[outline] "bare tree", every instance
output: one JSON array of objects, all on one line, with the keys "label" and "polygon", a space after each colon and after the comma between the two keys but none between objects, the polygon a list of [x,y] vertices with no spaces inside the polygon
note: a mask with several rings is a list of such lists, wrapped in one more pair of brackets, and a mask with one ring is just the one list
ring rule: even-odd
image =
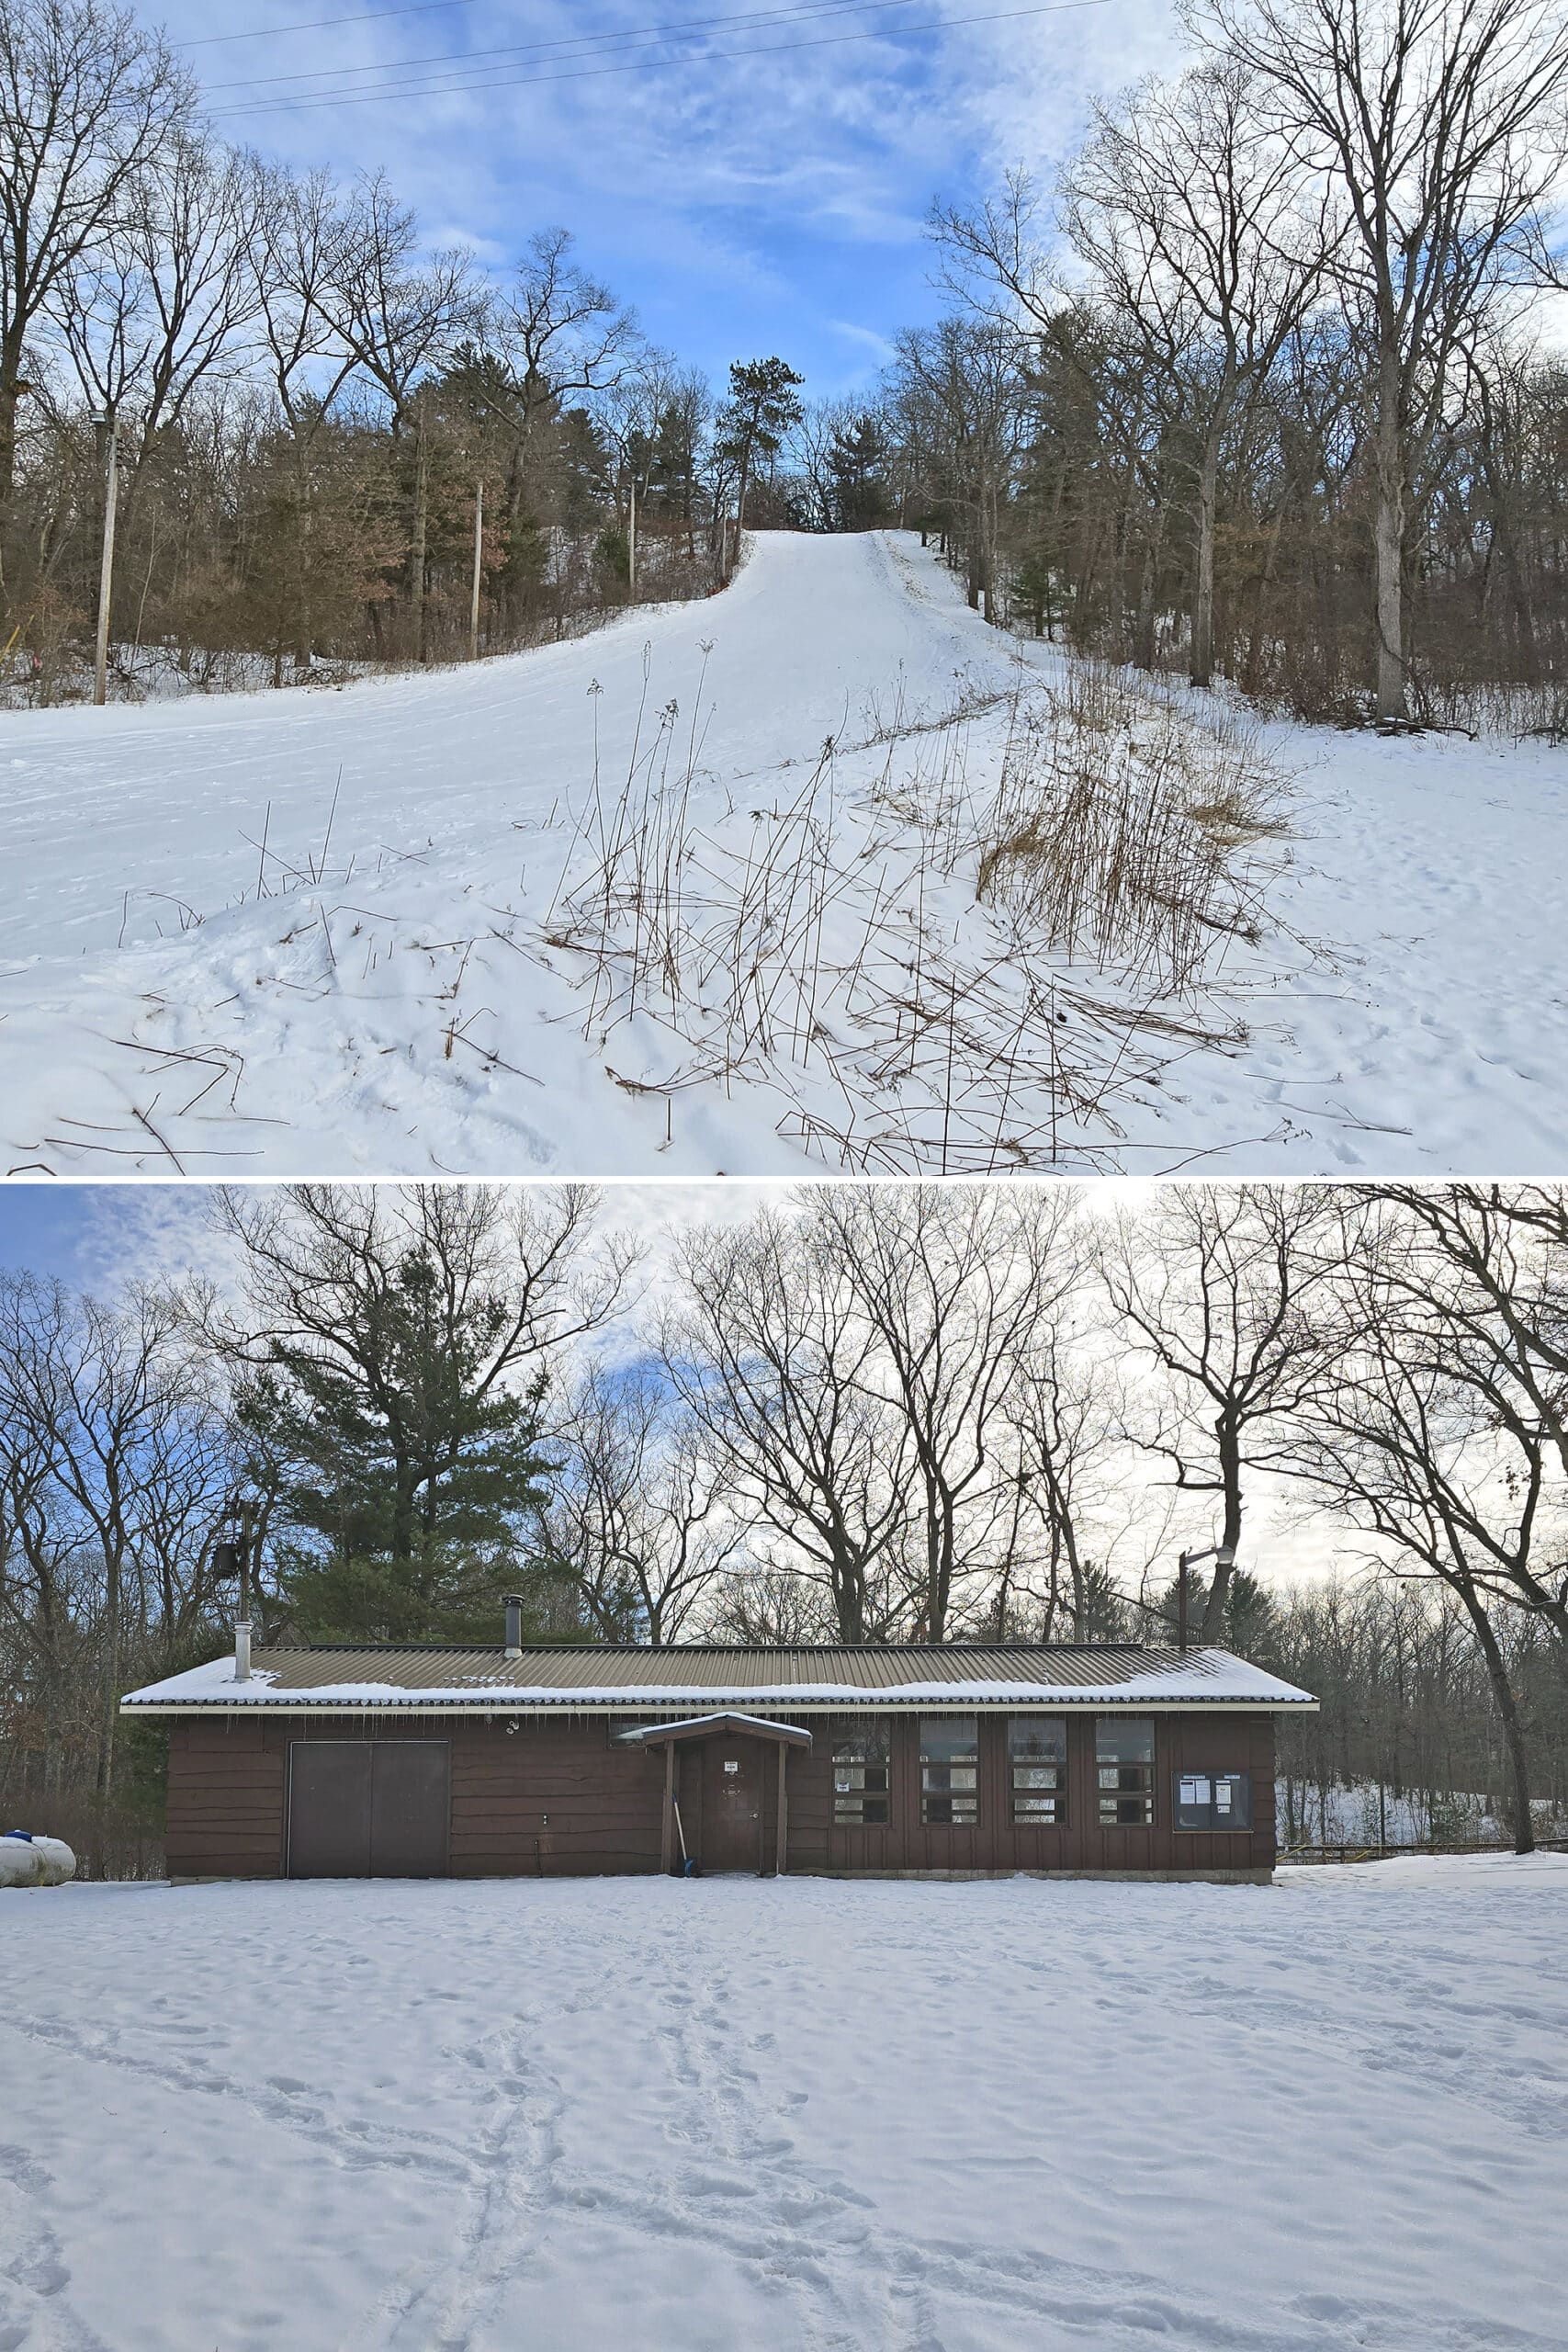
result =
[{"label": "bare tree", "polygon": [[130,216],[132,194],[190,119],[193,87],[161,35],[145,32],[129,10],[96,0],[9,0],[0,18],[0,552],[4,549],[16,480],[18,405],[29,390],[26,359],[30,334],[66,279]]},{"label": "bare tree", "polygon": [[1027,355],[1017,331],[1006,323],[953,318],[898,336],[894,390],[919,436],[945,496],[966,518],[964,541],[969,556],[967,599],[990,619],[1000,618],[998,558],[1001,512],[1029,419],[1024,362]]},{"label": "bare tree", "polygon": [[1201,1634],[1212,1643],[1221,1634],[1235,1559],[1243,1541],[1246,1472],[1269,1460],[1283,1422],[1314,1395],[1331,1348],[1314,1320],[1315,1305],[1334,1270],[1335,1257],[1313,1247],[1328,1212],[1320,1192],[1258,1184],[1245,1188],[1179,1186],[1162,1190],[1146,1212],[1121,1216],[1106,1240],[1101,1276],[1124,1343],[1144,1351],[1156,1376],[1143,1412],[1129,1419],[1133,1442],[1168,1466],[1178,1490],[1219,1498],[1218,1542],[1233,1557],[1216,1564],[1208,1589]]},{"label": "bare tree", "polygon": [[179,424],[200,388],[220,370],[237,370],[252,357],[245,337],[261,311],[262,292],[255,272],[258,175],[249,164],[195,130],[173,134],[155,167],[144,166],[126,190],[126,218],[64,275],[52,300],[61,336],[85,390],[107,418],[132,410],[135,431],[131,482],[160,433]]},{"label": "bare tree", "polygon": [[1016,1193],[979,1186],[945,1187],[826,1187],[808,1195],[808,1227],[827,1250],[875,1340],[856,1374],[857,1385],[904,1422],[917,1509],[910,1517],[906,1565],[918,1638],[938,1643],[947,1638],[956,1609],[972,1596],[984,1610],[983,1589],[1017,1558],[1024,1518],[1011,1408],[1021,1376],[1076,1283],[1077,1205],[1068,1192]]},{"label": "bare tree", "polygon": [[1077,1642],[1090,1639],[1094,1560],[1090,1548],[1111,1497],[1119,1438],[1111,1380],[1088,1337],[1052,1321],[1023,1357],[1010,1410],[1017,1435],[1020,1480],[1043,1539],[1043,1558],[1025,1567],[1026,1587],[1041,1605],[1043,1637],[1052,1639],[1064,1614]]},{"label": "bare tree", "polygon": [[1458,1596],[1484,1659],[1509,1758],[1517,1851],[1533,1849],[1529,1769],[1519,1708],[1495,1618],[1501,1605],[1541,1586],[1533,1563],[1538,1547],[1549,1545],[1561,1574],[1563,1527],[1547,1483],[1555,1446],[1542,1421],[1515,1410],[1495,1357],[1490,1374],[1455,1347],[1460,1333],[1449,1314],[1445,1264],[1398,1206],[1374,1198],[1342,1209],[1344,1238],[1333,1288],[1334,1375],[1300,1401],[1280,1454],[1280,1465],[1303,1480],[1338,1519],[1371,1538],[1373,1561],[1394,1573],[1432,1578]]},{"label": "bare tree", "polygon": [[552,1431],[559,1462],[543,1521],[547,1560],[568,1574],[597,1634],[610,1641],[641,1640],[657,1648],[677,1640],[746,1541],[748,1522],[730,1489],[727,1468],[698,1445],[694,1430],[665,1379],[647,1367],[618,1372],[600,1363],[591,1367],[573,1389]]},{"label": "bare tree", "polygon": [[1269,380],[1285,341],[1307,312],[1335,243],[1325,201],[1311,209],[1292,141],[1262,122],[1254,77],[1231,60],[1190,69],[1172,87],[1148,81],[1114,104],[1096,106],[1090,137],[1065,175],[1065,215],[1071,240],[1114,310],[1146,344],[1157,379],[1194,442],[1192,514],[1195,546],[1191,596],[1190,677],[1195,685],[1210,684],[1214,665],[1214,557],[1222,449],[1235,420]]},{"label": "bare tree", "polygon": [[418,225],[412,210],[397,203],[383,172],[362,180],[339,222],[335,255],[313,299],[335,337],[386,400],[394,439],[400,439],[412,424],[413,439],[408,583],[415,657],[423,662],[427,651],[425,609],[430,475],[427,417],[421,388],[478,323],[480,304],[468,254],[453,249],[421,258]]},{"label": "bare tree", "polygon": [[0,1485],[6,1493],[6,1557],[0,1608],[13,1634],[22,1629],[58,1690],[62,1660],[78,1654],[85,1610],[93,1633],[91,1674],[96,1788],[106,1800],[114,1791],[118,1698],[124,1662],[153,1651],[166,1659],[210,1607],[214,1591],[213,1544],[236,1462],[229,1430],[172,1297],[141,1287],[110,1306],[28,1276],[0,1278]]},{"label": "bare tree", "polygon": [[600,1199],[591,1187],[301,1184],[259,1191],[223,1189],[214,1198],[219,1228],[240,1246],[244,1288],[243,1311],[229,1307],[209,1288],[193,1301],[201,1329],[231,1358],[249,1365],[270,1361],[279,1348],[321,1360],[365,1387],[367,1406],[378,1410],[378,1316],[409,1252],[416,1251],[435,1269],[437,1307],[447,1329],[468,1324],[480,1307],[489,1335],[483,1356],[468,1368],[477,1396],[599,1330],[624,1307],[640,1251],[622,1235],[595,1232]]},{"label": "bare tree", "polygon": [[1378,716],[1395,720],[1407,714],[1405,582],[1411,558],[1412,490],[1443,418],[1450,374],[1467,334],[1510,289],[1543,282],[1546,219],[1568,151],[1568,21],[1558,0],[1189,0],[1189,23],[1213,53],[1259,75],[1283,136],[1332,183],[1350,219],[1334,266],[1348,306],[1362,324],[1375,485],[1374,559]]},{"label": "bare tree", "polygon": [[713,1456],[729,1476],[737,1508],[754,1513],[766,1566],[771,1536],[785,1571],[825,1588],[838,1637],[849,1644],[889,1637],[901,1600],[892,1576],[895,1547],[908,1518],[909,1440],[899,1415],[885,1410],[869,1393],[874,1338],[840,1260],[809,1218],[767,1211],[739,1227],[716,1227],[682,1237],[676,1255],[678,1295],[660,1336],[666,1373]]},{"label": "bare tree", "polygon": [[485,395],[493,419],[509,442],[503,510],[509,536],[517,540],[524,526],[542,428],[572,396],[609,395],[638,364],[642,344],[635,314],[576,262],[571,233],[560,227],[537,232],[529,241],[507,292],[486,302],[482,324],[485,347],[496,365]]}]

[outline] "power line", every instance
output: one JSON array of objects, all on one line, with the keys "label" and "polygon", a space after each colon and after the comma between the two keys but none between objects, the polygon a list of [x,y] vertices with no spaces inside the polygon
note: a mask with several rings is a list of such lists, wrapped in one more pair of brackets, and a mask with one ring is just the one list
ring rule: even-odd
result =
[{"label": "power line", "polygon": [[400,17],[446,11],[473,4],[471,0],[413,0],[412,5],[355,13],[328,19],[301,22],[237,33],[199,37],[177,45],[188,49],[248,40],[276,39],[288,34]]},{"label": "power line", "polygon": [[424,81],[373,92],[271,99],[253,107],[238,106],[214,110],[213,119],[359,106],[400,99],[541,85],[645,71],[650,63],[665,66],[751,59],[870,40],[895,40],[942,31],[970,25],[1016,20],[1107,6],[1111,0],[1048,0],[1046,5],[939,19],[914,26],[877,28],[868,31],[830,36],[729,51],[705,50],[666,60],[639,59],[613,65],[576,68],[558,74],[484,75],[478,81]]},{"label": "power line", "polygon": [[871,13],[914,5],[914,0],[821,0],[819,5],[770,9],[680,21],[669,24],[510,45],[495,49],[445,52],[355,66],[205,83],[209,92],[264,87],[279,83],[299,83],[408,72],[428,65],[449,64],[458,69],[498,58],[518,57],[542,51],[568,51],[613,48],[719,28],[816,19],[850,13]]}]

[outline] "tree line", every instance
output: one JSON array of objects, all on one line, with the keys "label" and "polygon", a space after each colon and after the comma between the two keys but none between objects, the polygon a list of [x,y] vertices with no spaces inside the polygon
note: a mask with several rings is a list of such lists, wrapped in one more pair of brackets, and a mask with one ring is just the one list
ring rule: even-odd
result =
[{"label": "tree line", "polygon": [[[619,1641],[1172,1640],[1178,1548],[1223,1544],[1225,1558],[1188,1594],[1195,1640],[1226,1643],[1323,1692],[1325,1713],[1288,1734],[1287,1769],[1319,1789],[1366,1777],[1441,1799],[1489,1797],[1528,1843],[1533,1797],[1563,1804],[1568,1757],[1568,1202],[1548,1188],[1163,1188],[1137,1211],[1102,1216],[1066,1192],[892,1186],[807,1188],[750,1216],[670,1233],[651,1261],[582,1189],[308,1186],[214,1196],[231,1280],[133,1285],[105,1301],[21,1273],[0,1283],[0,1779],[9,1799],[133,1814],[148,1738],[117,1726],[120,1690],[221,1651],[243,1611],[265,1639],[497,1641],[502,1595],[524,1595],[530,1639]],[[1284,1515],[1322,1532],[1337,1564],[1334,1584],[1280,1577],[1258,1534]]]},{"label": "tree line", "polygon": [[1083,144],[1045,181],[1017,168],[978,206],[937,205],[931,223],[952,309],[933,325],[903,334],[885,388],[863,419],[874,519],[908,518],[938,536],[987,615],[1143,668],[1180,667],[1199,687],[1221,676],[1308,718],[1431,720],[1474,711],[1486,688],[1519,686],[1528,716],[1556,730],[1564,648],[1565,372],[1539,333],[1535,300],[1562,280],[1557,192],[1568,147],[1568,19],[1557,0],[1186,0],[1190,63],[1096,105]]},{"label": "tree line", "polygon": [[485,276],[465,252],[428,250],[416,218],[380,172],[345,187],[229,145],[203,120],[197,85],[163,40],[110,0],[14,0],[0,28],[0,692],[49,701],[88,689],[93,632],[108,596],[107,692],[289,682],[351,665],[446,660],[525,644],[631,600],[705,594],[733,570],[742,522],[765,515],[778,447],[798,411],[795,373],[777,358],[735,365],[725,396],[641,334],[633,311],[582,265],[565,229],[532,234],[509,277]]},{"label": "tree line", "polygon": [[1119,661],[1215,679],[1313,718],[1474,719],[1503,689],[1520,721],[1560,732],[1564,643],[1565,371],[1539,332],[1537,300],[1562,274],[1555,194],[1568,151],[1568,22],[1559,0],[1186,0],[1187,66],[1097,104],[1081,146],[1044,180],[1015,168],[987,200],[932,210],[948,314],[900,335],[887,376],[868,399],[801,403],[798,374],[778,357],[734,365],[725,394],[640,336],[633,312],[581,263],[564,229],[538,232],[505,278],[427,246],[383,174],[342,187],[226,144],[201,119],[198,90],[164,42],[109,0],[16,0],[0,27],[0,687],[43,699],[85,690],[114,450],[118,459],[111,684],[286,683],[330,665],[441,659],[556,635],[628,598],[704,594],[730,577],[743,520],[825,531],[911,524],[936,537],[987,615]]}]

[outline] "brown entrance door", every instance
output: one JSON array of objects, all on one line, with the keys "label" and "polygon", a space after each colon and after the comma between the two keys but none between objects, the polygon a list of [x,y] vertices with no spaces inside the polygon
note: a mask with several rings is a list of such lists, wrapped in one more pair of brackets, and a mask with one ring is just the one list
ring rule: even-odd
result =
[{"label": "brown entrance door", "polygon": [[718,1738],[705,1744],[702,1769],[702,1867],[705,1872],[758,1871],[761,1865],[762,1750],[756,1739]]},{"label": "brown entrance door", "polygon": [[296,1877],[428,1877],[445,1875],[447,1868],[449,1747],[446,1741],[295,1741],[290,1749],[288,1873]]}]

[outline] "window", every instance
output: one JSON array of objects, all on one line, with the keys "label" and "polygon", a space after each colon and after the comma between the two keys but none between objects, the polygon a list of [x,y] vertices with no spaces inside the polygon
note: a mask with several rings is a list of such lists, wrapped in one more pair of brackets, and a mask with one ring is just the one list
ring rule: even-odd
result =
[{"label": "window", "polygon": [[1250,1775],[1243,1773],[1213,1774],[1178,1774],[1175,1779],[1174,1827],[1179,1831],[1248,1831],[1251,1826]]},{"label": "window", "polygon": [[1021,1716],[1010,1719],[1009,1735],[1012,1822],[1019,1826],[1054,1826],[1066,1821],[1066,1727],[1064,1717]]},{"label": "window", "polygon": [[974,1826],[978,1820],[978,1744],[976,1717],[950,1716],[922,1718],[920,1726],[921,1822],[932,1826]]},{"label": "window", "polygon": [[1154,1781],[1155,1733],[1152,1720],[1101,1719],[1096,1724],[1096,1750],[1099,1817],[1101,1826],[1151,1826],[1154,1819]]},{"label": "window", "polygon": [[886,1725],[855,1722],[841,1728],[833,1738],[834,1823],[848,1826],[885,1826],[890,1818],[888,1729]]}]

